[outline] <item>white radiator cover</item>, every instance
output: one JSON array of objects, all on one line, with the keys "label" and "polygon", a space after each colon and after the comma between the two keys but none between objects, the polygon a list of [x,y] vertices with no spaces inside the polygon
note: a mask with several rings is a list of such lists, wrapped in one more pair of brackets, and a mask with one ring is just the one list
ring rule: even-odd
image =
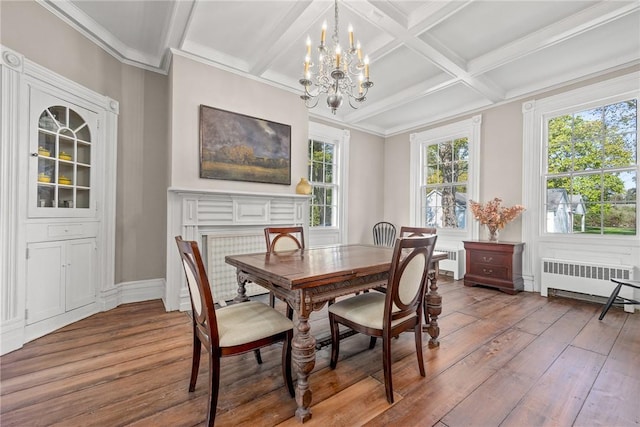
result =
[{"label": "white radiator cover", "polygon": [[464,276],[464,270],[465,266],[464,257],[464,250],[459,249],[455,248],[436,248],[435,251],[448,253],[448,258],[439,262],[439,269],[453,272],[454,280],[458,280]]},{"label": "white radiator cover", "polygon": [[[207,266],[208,276],[213,295],[215,301],[219,302],[231,300],[237,296],[237,291],[238,287],[236,273],[236,269],[225,262],[225,256],[231,254],[240,254],[261,252],[265,252],[265,240],[264,233],[260,231],[244,234],[240,232],[233,234],[211,234],[206,236],[207,254],[208,265]],[[264,294],[268,292],[266,289],[249,281],[246,286],[246,296]]]},{"label": "white radiator cover", "polygon": [[[633,266],[590,263],[569,260],[546,258],[541,259],[541,295],[547,297],[549,288],[608,298],[616,285],[610,279],[618,279],[633,280]],[[618,296],[633,299],[633,288],[623,286]],[[630,312],[634,311],[634,305],[625,305],[624,310]]]}]

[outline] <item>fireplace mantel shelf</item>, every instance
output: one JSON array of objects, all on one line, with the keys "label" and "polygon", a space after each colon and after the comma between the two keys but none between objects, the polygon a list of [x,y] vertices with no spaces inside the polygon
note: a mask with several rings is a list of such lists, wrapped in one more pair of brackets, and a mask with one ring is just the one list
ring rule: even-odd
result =
[{"label": "fireplace mantel shelf", "polygon": [[298,198],[304,200],[309,199],[311,195],[304,195],[293,193],[276,193],[254,192],[230,190],[223,190],[201,189],[191,188],[169,187],[167,191],[171,193],[182,194],[209,195],[223,195],[234,196],[232,195],[251,197],[264,197],[271,198],[269,197],[282,198]]}]

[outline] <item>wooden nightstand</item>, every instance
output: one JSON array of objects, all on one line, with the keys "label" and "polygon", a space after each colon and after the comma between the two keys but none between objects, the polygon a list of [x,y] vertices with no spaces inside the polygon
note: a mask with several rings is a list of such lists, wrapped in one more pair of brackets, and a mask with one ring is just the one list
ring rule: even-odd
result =
[{"label": "wooden nightstand", "polygon": [[522,254],[524,243],[519,242],[463,241],[466,252],[466,273],[464,277],[464,286],[484,285],[493,287],[510,294],[523,290],[524,286],[522,275]]}]

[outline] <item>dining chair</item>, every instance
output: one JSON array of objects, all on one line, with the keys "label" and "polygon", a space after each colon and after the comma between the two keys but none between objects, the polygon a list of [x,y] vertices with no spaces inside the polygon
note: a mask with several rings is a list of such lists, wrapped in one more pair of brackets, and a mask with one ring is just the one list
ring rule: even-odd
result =
[{"label": "dining chair", "polygon": [[210,287],[197,242],[183,240],[180,236],[175,237],[187,280],[192,308],[193,330],[193,345],[192,364],[189,391],[194,392],[197,380],[202,345],[209,354],[209,396],[207,422],[209,426],[214,426],[220,381],[220,358],[253,351],[278,342],[283,342],[282,359],[282,373],[290,395],[295,396],[291,368],[291,342],[293,334],[293,322],[266,304],[254,301],[239,303],[216,309]]},{"label": "dining chair", "polygon": [[[304,239],[304,229],[300,226],[290,226],[288,227],[266,227],[264,230],[267,252],[272,253],[283,251],[290,251],[305,248]],[[269,305],[274,308],[275,305],[275,294],[271,291],[269,294]],[[293,314],[293,310],[287,302],[287,317],[292,320]]]},{"label": "dining chair", "polygon": [[430,237],[398,238],[394,247],[386,294],[374,292],[365,293],[336,302],[328,308],[332,347],[330,365],[331,369],[336,369],[339,353],[339,324],[342,324],[358,332],[373,337],[381,337],[383,342],[383,367],[387,402],[394,403],[391,368],[391,338],[405,331],[413,329],[415,337],[416,352],[421,376],[425,376],[422,346],[422,314],[428,278],[428,272],[437,236]]},{"label": "dining chair", "polygon": [[373,227],[373,236],[374,244],[378,246],[382,246],[393,247],[395,242],[396,234],[396,227],[390,222],[383,221],[376,223]]}]

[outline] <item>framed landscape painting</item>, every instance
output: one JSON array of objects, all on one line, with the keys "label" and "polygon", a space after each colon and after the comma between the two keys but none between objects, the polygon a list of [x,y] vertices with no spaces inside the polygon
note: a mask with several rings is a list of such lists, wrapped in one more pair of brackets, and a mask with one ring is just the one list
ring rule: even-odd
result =
[{"label": "framed landscape painting", "polygon": [[291,155],[291,126],[210,107],[201,104],[200,109],[200,178],[256,182],[290,185],[291,181],[290,171]]}]

